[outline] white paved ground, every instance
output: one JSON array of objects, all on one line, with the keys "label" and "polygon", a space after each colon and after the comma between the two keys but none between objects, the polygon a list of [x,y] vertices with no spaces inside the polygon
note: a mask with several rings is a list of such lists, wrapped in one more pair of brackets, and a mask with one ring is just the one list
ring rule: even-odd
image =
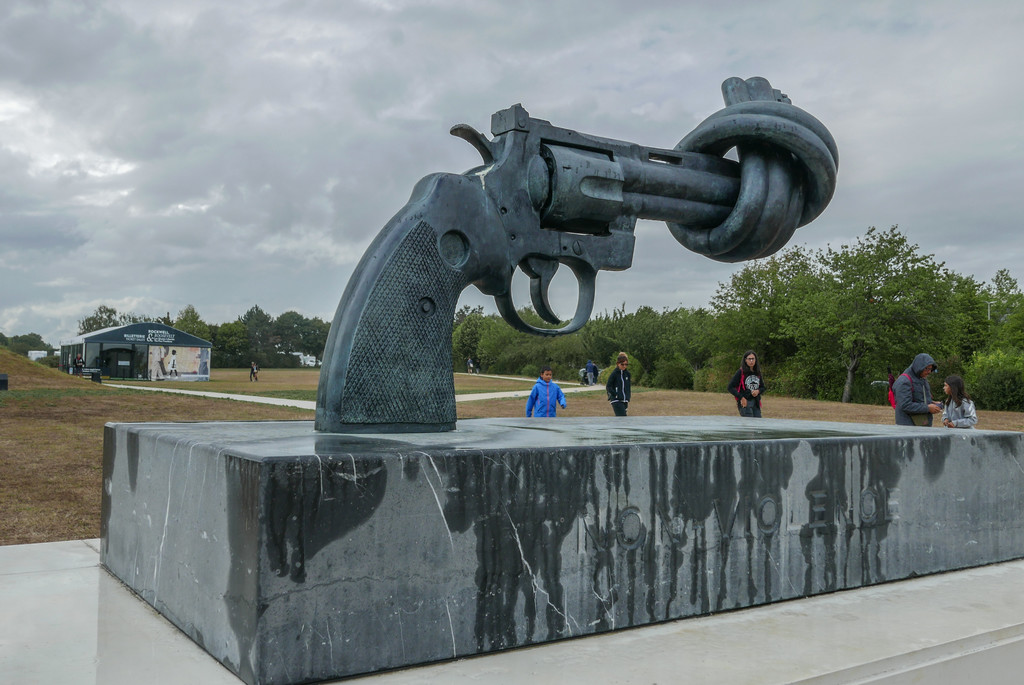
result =
[{"label": "white paved ground", "polygon": [[[560,685],[727,683],[884,683],[894,685],[917,683],[1020,683],[1024,657],[1024,560],[703,617],[346,680],[371,685],[556,683]],[[98,539],[0,547],[0,683],[13,684],[194,685],[237,685],[242,682],[100,567]]]}]

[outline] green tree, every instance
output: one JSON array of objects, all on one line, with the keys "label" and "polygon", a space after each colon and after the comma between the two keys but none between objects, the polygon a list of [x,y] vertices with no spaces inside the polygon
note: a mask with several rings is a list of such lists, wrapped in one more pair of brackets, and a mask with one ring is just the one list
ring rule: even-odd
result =
[{"label": "green tree", "polygon": [[262,367],[271,367],[279,365],[278,353],[275,346],[276,342],[273,326],[274,321],[272,317],[258,306],[254,304],[240,319],[241,323],[245,326],[248,338],[249,356]]},{"label": "green tree", "polygon": [[319,359],[323,357],[331,324],[318,317],[313,317],[306,320],[306,324],[302,330],[300,351],[305,354],[314,356]]},{"label": "green tree", "polygon": [[977,354],[972,360],[965,373],[965,380],[970,393],[979,407],[985,409],[1019,411],[1024,404],[1024,357],[1019,350],[996,350]]},{"label": "green tree", "polygon": [[681,308],[667,311],[662,314],[658,354],[659,362],[663,359],[685,359],[693,371],[703,367],[710,361],[716,351],[713,338],[714,318],[708,310],[703,308]]},{"label": "green tree", "polygon": [[1016,280],[1011,275],[1008,269],[1003,268],[998,270],[992,279],[991,283],[983,289],[986,307],[986,317],[997,325],[1005,320],[1009,314],[1018,309],[1024,301],[1024,297]]},{"label": "green tree", "polygon": [[302,333],[308,321],[303,315],[294,311],[287,311],[278,316],[273,322],[272,331],[277,341],[277,348],[281,353],[290,354],[301,351],[302,345]]},{"label": "green tree", "polygon": [[529,355],[522,353],[525,345],[529,343],[527,335],[514,330],[502,319],[497,316],[487,316],[481,323],[477,350],[481,364],[488,372],[499,373],[519,373],[522,367],[529,359]]},{"label": "green tree", "polygon": [[38,333],[30,333],[26,334],[12,336],[8,341],[6,346],[13,352],[25,357],[29,351],[38,350],[44,350],[48,351],[52,349],[43,339]]},{"label": "green tree", "polygon": [[646,372],[655,370],[658,357],[662,328],[662,316],[651,307],[641,306],[635,312],[622,315],[618,322],[617,340],[621,345],[621,351],[625,351],[631,356],[631,374],[636,384],[651,384]]},{"label": "green tree", "polygon": [[177,329],[205,340],[211,340],[211,333],[209,325],[204,322],[193,305],[189,304],[179,312],[171,325]]},{"label": "green tree", "polygon": [[994,328],[989,347],[992,350],[1009,350],[1013,349],[1024,350],[1024,307],[1009,312],[1001,322]]},{"label": "green tree", "polygon": [[100,304],[92,314],[78,321],[78,334],[80,335],[102,329],[126,325],[134,323],[140,323],[151,320],[149,317],[131,312],[125,313],[119,313],[115,308]]},{"label": "green tree", "polygon": [[947,333],[950,338],[954,354],[961,360],[969,360],[976,352],[985,348],[989,343],[991,331],[990,323],[987,319],[987,304],[983,288],[974,278],[950,272],[948,276],[951,288],[952,302],[951,309],[947,318]]},{"label": "green tree", "polygon": [[234,322],[226,323],[215,327],[211,330],[213,347],[212,354],[212,364],[217,367],[236,368],[248,366],[250,362],[256,360],[250,358],[249,336],[245,324],[239,320]]},{"label": "green tree", "polygon": [[482,306],[471,307],[470,305],[463,305],[454,313],[454,327],[456,327],[462,323],[468,316],[473,315],[484,316],[484,311]]},{"label": "green tree", "polygon": [[910,244],[895,225],[888,230],[879,231],[872,227],[853,245],[843,245],[837,250],[830,247],[818,253],[819,270],[799,276],[791,284],[788,300],[783,308],[782,328],[797,344],[796,358],[800,364],[835,374],[834,364],[841,363],[845,372],[841,401],[850,403],[858,370],[864,365],[883,368],[894,359],[911,359],[915,352],[931,349],[935,355],[944,338],[946,317],[936,314],[951,311],[952,301],[948,271],[930,255],[919,254],[917,245]]},{"label": "green tree", "polygon": [[583,347],[586,359],[590,359],[602,369],[606,367],[609,360],[614,359],[618,352],[622,350],[624,344],[620,333],[622,316],[624,315],[624,304],[621,308],[614,310],[611,314],[603,313],[592,318],[578,333]]},{"label": "green tree", "polygon": [[[570,335],[551,338],[532,335],[516,331],[496,314],[481,319],[477,352],[482,368],[489,372],[536,376],[541,365],[551,365],[556,378],[563,380],[578,379],[578,370],[585,361],[585,351],[579,335]],[[517,311],[524,322],[537,327],[548,327],[532,309],[524,308]],[[465,357],[455,360],[460,364],[465,364]]]},{"label": "green tree", "polygon": [[792,285],[796,279],[813,280],[817,273],[812,254],[802,247],[797,246],[769,258],[747,263],[741,270],[733,274],[728,284],[720,284],[710,304],[716,320],[711,328],[717,354],[731,367],[739,365],[739,358],[745,350],[753,348],[759,354],[762,364],[780,363],[796,353],[797,345],[784,325],[785,305],[792,296]]},{"label": "green tree", "polygon": [[99,305],[92,314],[78,321],[78,334],[80,335],[102,329],[122,325],[123,317],[116,309],[105,305]]},{"label": "green tree", "polygon": [[457,320],[463,315],[453,330],[452,339],[452,346],[453,368],[458,371],[466,371],[466,360],[470,358],[480,361],[478,346],[486,318],[481,307],[471,311],[467,306],[459,310],[456,316]]},{"label": "green tree", "polygon": [[993,350],[1006,349],[1024,349],[1024,298],[1017,282],[1006,269],[999,269],[990,283],[982,289],[983,305],[987,321],[991,327],[989,348]]},{"label": "green tree", "polygon": [[295,311],[288,311],[283,313],[274,320],[272,326],[272,340],[277,352],[284,356],[278,356],[278,363],[286,365],[295,365],[299,363],[295,354],[299,353],[322,358],[330,325],[318,318],[308,318]]}]

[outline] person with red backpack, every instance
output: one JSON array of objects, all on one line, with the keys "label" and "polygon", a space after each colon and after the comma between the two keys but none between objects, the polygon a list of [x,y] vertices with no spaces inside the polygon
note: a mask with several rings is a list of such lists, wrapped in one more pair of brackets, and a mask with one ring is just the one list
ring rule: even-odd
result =
[{"label": "person with red backpack", "polygon": [[739,416],[761,418],[761,395],[765,392],[766,388],[757,356],[752,350],[748,350],[741,360],[741,366],[729,383],[727,389],[736,399]]},{"label": "person with red backpack", "polygon": [[892,384],[892,399],[896,425],[923,426],[931,426],[934,415],[942,413],[942,405],[932,400],[931,392],[927,377],[937,369],[937,365],[932,357],[925,353],[919,353],[912,363]]}]

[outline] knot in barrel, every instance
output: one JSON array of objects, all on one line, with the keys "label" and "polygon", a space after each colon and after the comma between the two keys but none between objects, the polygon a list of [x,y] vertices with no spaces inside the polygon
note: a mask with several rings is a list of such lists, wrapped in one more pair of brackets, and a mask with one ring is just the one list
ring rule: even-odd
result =
[{"label": "knot in barrel", "polygon": [[838,152],[834,139],[824,125],[808,113],[792,105],[787,97],[776,90],[763,78],[741,79],[732,77],[722,85],[726,107],[705,120],[676,146],[675,150],[723,156],[736,147],[740,162],[740,188],[733,210],[722,223],[712,228],[669,222],[668,226],[674,237],[688,249],[722,262],[735,262],[769,256],[783,247],[797,229],[819,216],[831,199],[835,189],[838,164]]}]

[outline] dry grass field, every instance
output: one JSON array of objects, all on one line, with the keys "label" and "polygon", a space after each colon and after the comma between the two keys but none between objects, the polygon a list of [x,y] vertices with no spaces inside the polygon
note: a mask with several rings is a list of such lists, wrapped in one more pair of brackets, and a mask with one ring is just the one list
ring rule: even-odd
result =
[{"label": "dry grass field", "polygon": [[[629,408],[629,416],[737,416],[735,400],[727,393],[712,393],[634,388]],[[842,404],[768,395],[763,400],[763,418],[776,418],[863,423],[893,424],[893,411],[889,406],[877,405]],[[483,402],[459,403],[458,408],[459,418],[478,418],[525,415],[525,401],[520,399],[500,399]],[[613,416],[608,405],[603,391],[567,395],[567,409],[558,411],[558,417]],[[978,429],[1024,431],[1024,413],[979,411]],[[943,430],[942,426],[936,426],[935,430]]]},{"label": "dry grass field", "polygon": [[[118,389],[58,373],[0,348],[0,373],[8,373],[10,390],[0,393],[0,545],[98,537],[99,531],[103,427],[106,422],[233,420],[310,420],[313,412],[244,402]],[[158,386],[232,393],[248,393],[314,399],[318,373],[315,369],[263,370],[258,383],[249,383],[247,369],[216,369],[210,383],[162,383]],[[629,415],[644,416],[735,415],[735,403],[728,394],[635,389]],[[764,401],[764,417],[891,424],[893,411],[887,407],[820,402],[767,395]],[[524,416],[524,399],[494,399],[458,403],[459,419]],[[568,409],[559,412],[559,417],[612,416],[602,391],[568,394]],[[533,379],[509,380],[455,374],[458,393],[529,389]],[[979,428],[1024,431],[1024,414],[1012,412],[981,412]]]},{"label": "dry grass field", "polygon": [[143,393],[106,387],[44,367],[0,348],[0,372],[9,375],[9,391],[0,393],[0,545],[98,537],[99,527],[103,426],[107,422],[298,419],[312,419],[312,412],[289,408],[158,393]]}]

